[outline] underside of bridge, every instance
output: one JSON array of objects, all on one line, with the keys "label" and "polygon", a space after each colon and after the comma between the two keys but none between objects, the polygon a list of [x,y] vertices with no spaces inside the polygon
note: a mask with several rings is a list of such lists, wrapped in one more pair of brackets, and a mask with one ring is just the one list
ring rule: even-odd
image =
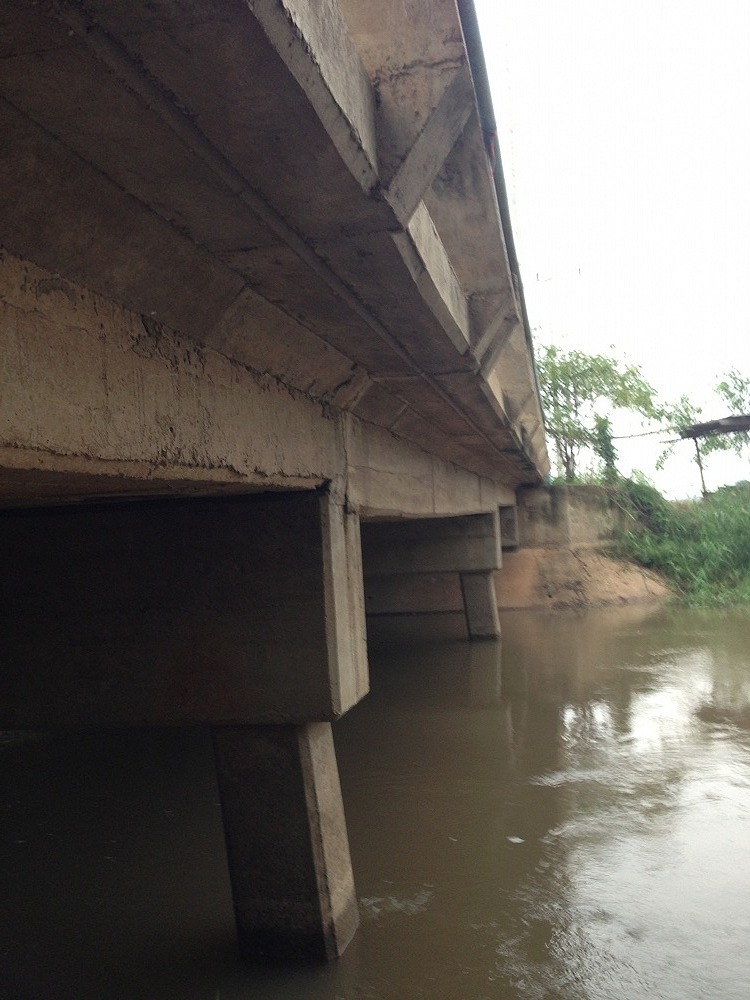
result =
[{"label": "underside of bridge", "polygon": [[426,0],[0,0],[0,724],[10,727],[195,724],[213,726],[240,943],[247,953],[301,952],[331,957],[341,952],[357,927],[356,904],[330,725],[367,692],[364,577],[382,597],[416,575],[458,574],[471,637],[498,636],[492,574],[500,562],[499,512],[512,512],[517,487],[540,482],[549,470],[532,356],[471,2]]}]

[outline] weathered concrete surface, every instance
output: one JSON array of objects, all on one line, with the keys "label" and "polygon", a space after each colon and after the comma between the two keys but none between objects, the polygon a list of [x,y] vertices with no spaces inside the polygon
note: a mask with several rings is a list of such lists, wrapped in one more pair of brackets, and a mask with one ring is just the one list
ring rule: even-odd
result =
[{"label": "weathered concrete surface", "polygon": [[[670,596],[664,580],[644,568],[608,557],[605,550],[614,530],[627,520],[627,515],[604,488],[563,486],[519,491],[519,506],[500,507],[501,538],[503,551],[502,566],[493,574],[497,605],[500,610],[531,608],[551,610],[662,601]],[[398,616],[455,615],[465,610],[464,593],[458,575],[434,570],[419,576],[382,577],[367,575],[365,583],[366,611],[381,627]]]},{"label": "weathered concrete surface", "polygon": [[431,602],[458,581],[468,636],[473,639],[496,638],[500,633],[493,573],[501,564],[499,514],[497,510],[492,513],[450,518],[404,519],[363,525],[362,536],[366,584],[366,602],[370,614],[402,611],[405,598],[411,612],[428,612],[432,610]]},{"label": "weathered concrete surface", "polygon": [[[449,463],[510,487],[539,480],[548,467],[528,351],[499,350],[522,317],[513,289],[456,9],[452,3],[370,5],[258,0],[252,3],[193,0],[184,8],[136,3],[40,4],[27,0],[6,0],[0,12],[3,39],[0,66],[0,118],[3,128],[0,242],[10,254],[2,259],[4,296],[25,313],[19,341],[48,340],[61,376],[52,387],[44,369],[53,358],[32,348],[24,372],[25,399],[7,402],[16,417],[2,434],[5,448],[33,449],[38,461],[78,475],[81,454],[100,462],[118,462],[113,439],[133,434],[125,419],[151,387],[132,370],[121,372],[119,386],[135,405],[119,407],[91,394],[61,357],[78,355],[78,346],[65,347],[48,323],[50,307],[37,315],[34,291],[44,288],[63,317],[92,292],[99,293],[98,351],[108,363],[123,323],[140,350],[190,362],[196,383],[212,376],[197,370],[215,348],[231,378],[260,377],[269,396],[299,393],[317,408],[318,420],[302,417],[325,437],[330,410],[359,417]],[[154,409],[143,414],[167,467],[172,454],[192,469],[187,478],[168,473],[175,489],[202,476],[212,484],[249,465],[258,481],[280,469],[285,486],[320,477],[320,462],[299,462],[295,407],[280,422],[272,398],[265,407],[268,426],[242,441],[245,463],[204,448],[208,421],[231,439],[231,415],[205,396],[176,423]],[[55,435],[29,443],[28,431],[41,430],[48,387]],[[41,286],[20,277],[18,258],[46,270]],[[2,379],[11,388],[21,373],[9,360]],[[19,500],[23,463],[15,456],[14,488]],[[59,397],[65,394],[70,411],[59,421]],[[96,436],[86,424],[89,413],[99,419]],[[36,479],[30,476],[28,494],[34,500]]]},{"label": "weathered concrete surface", "polygon": [[633,520],[618,503],[616,497],[605,487],[585,485],[555,485],[550,487],[519,490],[516,510],[518,526],[518,544],[525,548],[585,545],[607,543],[617,529],[627,526]]},{"label": "weathered concrete surface", "polygon": [[516,504],[506,505],[501,504],[499,510],[499,519],[501,539],[501,547],[502,551],[511,550],[516,549],[519,545],[519,532],[517,510]]},{"label": "weathered concrete surface", "polygon": [[[593,546],[555,547],[540,547],[504,553],[502,569],[493,575],[498,610],[532,609],[547,610],[578,609],[587,607],[661,602],[669,598],[670,592],[664,581],[655,574],[638,566],[610,558]],[[425,635],[433,634],[448,637],[469,636],[460,578],[457,574],[444,573],[396,578],[369,578],[365,585],[368,626],[374,634],[395,636],[399,618],[407,635],[412,628]],[[445,616],[457,619],[447,632],[440,622]]]},{"label": "weathered concrete surface", "polygon": [[[354,928],[353,891],[337,844],[346,844],[343,816],[331,790],[336,761],[307,724],[334,718],[357,701],[366,688],[358,518],[485,516],[514,505],[517,487],[543,481],[548,465],[519,276],[509,265],[510,228],[502,220],[458,9],[452,0],[315,0],[126,0],[1,0],[0,9],[0,536],[3,548],[2,717],[17,724],[180,722],[299,724],[294,752],[277,771],[274,756],[286,736],[245,742],[246,729],[216,737],[240,930],[315,937],[325,955],[338,954]],[[481,600],[467,599],[478,630],[486,629],[492,566],[455,564],[453,575],[481,571]],[[288,857],[307,853],[300,882],[285,883],[286,861],[275,858],[273,831],[289,827]],[[20,515],[13,508],[88,503],[127,498],[129,506]],[[153,517],[144,497],[212,497]],[[275,887],[258,907],[248,886],[267,872]],[[260,815],[241,786],[245,774],[266,791]],[[225,492],[264,495],[220,500]],[[228,510],[256,515],[233,522]],[[464,599],[478,581],[464,579]]]},{"label": "weathered concrete surface", "polygon": [[367,576],[429,574],[448,572],[487,572],[498,568],[501,563],[498,514],[492,513],[450,518],[428,518],[369,523],[364,526],[362,534],[363,554]]},{"label": "weathered concrete surface", "polygon": [[[0,251],[0,504],[7,506],[49,502],[62,498],[314,488],[330,482],[334,494],[347,495],[352,506],[371,512],[445,515],[486,510],[513,499],[512,488],[498,480],[462,469],[379,426],[327,404],[275,376],[230,359],[30,263]],[[309,382],[324,377],[312,355],[295,361]]]},{"label": "weathered concrete surface", "polygon": [[500,625],[498,613],[498,605],[494,581],[494,573],[490,571],[480,572],[460,573],[460,580],[468,634],[471,639],[499,638],[500,634]]},{"label": "weathered concrete surface", "polygon": [[308,492],[260,497],[160,501],[139,505],[32,510],[0,516],[0,662],[0,727],[43,728],[65,725],[296,722],[337,718],[364,695],[368,687],[358,519],[322,493]]},{"label": "weathered concrete surface", "polygon": [[503,572],[497,578],[498,600],[501,608],[574,608],[660,601],[669,597],[669,589],[659,576],[635,565],[606,557],[606,548],[615,532],[633,522],[630,516],[618,503],[616,496],[606,488],[586,485],[557,485],[550,487],[519,490],[516,514],[518,549],[504,552]]},{"label": "weathered concrete surface", "polygon": [[330,959],[340,955],[353,936],[359,920],[337,767],[330,724],[319,723],[300,726],[224,727],[214,729],[214,743],[240,948],[245,957],[264,958]]}]

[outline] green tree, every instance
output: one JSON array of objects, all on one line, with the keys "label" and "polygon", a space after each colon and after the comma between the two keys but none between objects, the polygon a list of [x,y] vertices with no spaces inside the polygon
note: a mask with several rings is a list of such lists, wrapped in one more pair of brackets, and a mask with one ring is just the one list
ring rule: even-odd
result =
[{"label": "green tree", "polygon": [[733,414],[750,414],[750,379],[740,374],[737,370],[733,369],[715,386],[715,391],[728,406]]},{"label": "green tree", "polygon": [[613,441],[613,437],[611,423],[608,417],[596,415],[595,420],[593,449],[603,464],[603,475],[605,483],[612,485],[616,483],[619,477],[616,465],[617,459],[617,451]]},{"label": "green tree", "polygon": [[[729,410],[731,415],[741,415],[750,414],[750,378],[745,377],[735,370],[730,370],[715,387],[714,391],[721,401]],[[710,435],[694,439],[695,459],[703,475],[702,458],[713,452],[730,450],[741,456],[750,443],[750,431],[736,431],[727,433]],[[663,420],[673,429],[678,432],[698,423],[702,413],[701,407],[695,407],[687,396],[682,396],[677,403],[663,409]],[[666,460],[673,452],[676,444],[682,440],[679,438],[668,443],[656,463],[658,469],[663,468]]]},{"label": "green tree", "polygon": [[[597,432],[597,417],[609,423],[609,415],[614,408],[634,411],[649,419],[662,419],[664,411],[656,401],[656,393],[636,366],[622,364],[615,359],[601,355],[590,355],[580,351],[564,351],[554,346],[544,346],[537,360],[537,368],[547,433],[553,444],[559,470],[567,481],[575,481],[581,450],[593,449],[603,461],[606,474],[611,475],[614,468],[615,456],[611,438],[611,429],[600,422]],[[609,446],[604,442],[609,433]]]},{"label": "green tree", "polygon": [[[740,374],[737,370],[733,368],[715,387],[715,392],[734,416],[750,414],[750,379]],[[750,434],[746,431],[737,431],[732,433],[711,436],[703,440],[702,450],[706,453],[731,450],[741,456],[750,442]]]},{"label": "green tree", "polygon": [[[675,404],[663,406],[661,416],[670,431],[678,432],[697,423],[702,413],[701,408],[694,405],[687,395],[683,395]],[[664,449],[656,461],[656,469],[662,470],[667,460],[674,452],[677,443],[684,443],[682,438],[678,437],[670,440],[665,444]],[[700,466],[700,446],[696,443],[696,460]]]}]

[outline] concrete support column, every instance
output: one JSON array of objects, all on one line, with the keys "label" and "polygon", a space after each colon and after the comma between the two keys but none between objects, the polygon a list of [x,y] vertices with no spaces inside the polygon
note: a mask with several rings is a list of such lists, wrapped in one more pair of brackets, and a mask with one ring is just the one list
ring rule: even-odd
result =
[{"label": "concrete support column", "polygon": [[341,794],[330,723],[299,725],[216,727],[213,732],[230,872],[240,948],[245,957],[319,959],[338,957],[352,938],[359,921]]},{"label": "concrete support column", "polygon": [[491,642],[473,643],[469,644],[469,705],[474,708],[487,707],[496,707],[500,704],[503,691],[503,680],[502,657],[503,644],[500,640]]},{"label": "concrete support column", "polygon": [[36,510],[0,513],[0,725],[10,728],[121,725],[209,724],[216,729],[216,751],[240,940],[244,952],[332,957],[342,952],[358,922],[330,722],[357,702],[368,688],[358,515],[322,491],[292,494]]},{"label": "concrete support column", "polygon": [[461,587],[469,637],[473,639],[496,638],[500,635],[500,626],[493,572],[460,573]]},{"label": "concrete support column", "polygon": [[337,719],[366,693],[368,684],[358,516],[322,492],[164,501],[0,513],[0,725],[19,728],[70,725],[301,723]]}]

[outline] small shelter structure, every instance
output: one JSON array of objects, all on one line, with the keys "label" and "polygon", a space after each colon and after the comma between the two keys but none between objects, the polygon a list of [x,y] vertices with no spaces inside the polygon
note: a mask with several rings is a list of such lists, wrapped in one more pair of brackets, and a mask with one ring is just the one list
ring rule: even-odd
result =
[{"label": "small shelter structure", "polygon": [[746,432],[750,430],[750,414],[743,415],[732,415],[715,420],[691,425],[680,429],[679,433],[681,438],[685,439],[692,438],[695,443],[697,463],[699,467],[701,478],[702,494],[706,495],[706,491],[703,467],[699,443],[700,438],[712,437],[728,433]]}]

